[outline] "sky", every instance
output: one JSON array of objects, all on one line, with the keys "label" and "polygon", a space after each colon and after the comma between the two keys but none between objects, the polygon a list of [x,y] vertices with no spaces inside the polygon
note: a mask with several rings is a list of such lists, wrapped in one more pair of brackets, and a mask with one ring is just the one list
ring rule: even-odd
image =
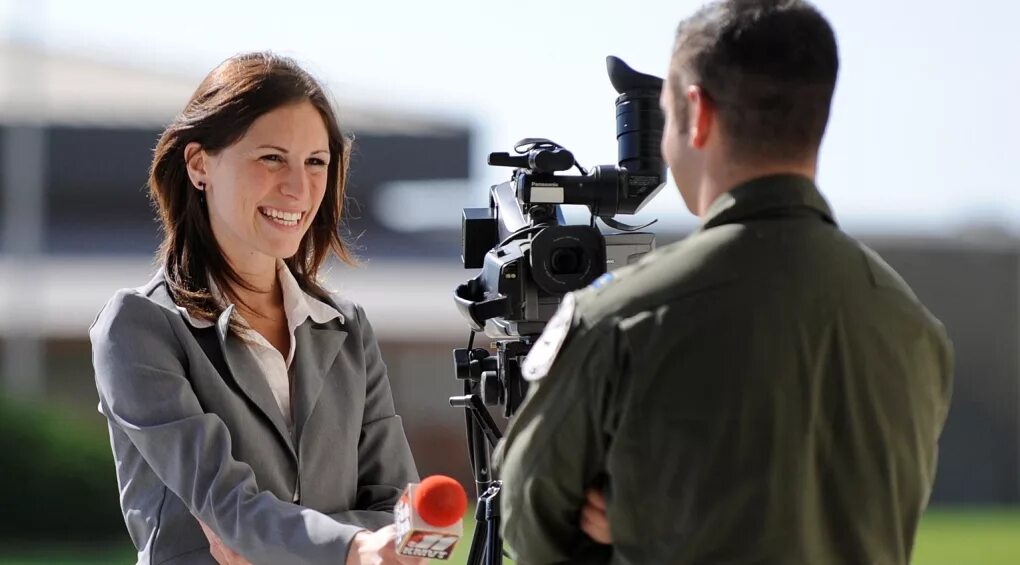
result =
[{"label": "sky", "polygon": [[[508,171],[488,168],[484,158],[490,151],[508,151],[520,137],[547,137],[567,146],[584,166],[616,162],[614,92],[606,77],[605,56],[618,55],[639,71],[664,75],[677,23],[699,7],[701,1],[544,1],[486,2],[481,0],[278,2],[255,0],[243,2],[180,0],[169,2],[50,0],[0,0],[0,33],[32,40],[49,48],[196,78],[196,84],[207,71],[234,52],[268,48],[295,57],[347,101],[411,111],[470,125],[473,129],[471,196],[462,206],[484,206],[487,185],[506,179]],[[1020,195],[1015,164],[1020,160],[1020,41],[1020,3],[1002,0],[942,1],[818,0],[816,4],[835,28],[842,64],[829,125],[820,156],[818,183],[844,226],[857,232],[950,235],[985,226],[1020,234]],[[633,224],[657,217],[667,225],[693,225],[671,182],[639,215],[621,219]]]}]

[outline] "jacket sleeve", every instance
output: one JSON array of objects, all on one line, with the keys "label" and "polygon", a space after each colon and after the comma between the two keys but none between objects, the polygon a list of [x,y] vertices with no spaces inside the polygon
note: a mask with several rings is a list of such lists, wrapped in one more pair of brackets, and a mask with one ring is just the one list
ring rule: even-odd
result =
[{"label": "jacket sleeve", "polygon": [[538,380],[530,383],[528,397],[512,420],[505,437],[497,449],[494,462],[502,479],[501,502],[503,536],[520,564],[606,562],[608,548],[595,544],[580,528],[580,512],[585,503],[585,491],[590,487],[602,487],[598,482],[604,473],[605,447],[601,409],[608,379],[615,365],[612,332],[605,328],[591,329],[576,323],[546,374]]},{"label": "jacket sleeve", "polygon": [[360,510],[385,512],[386,523],[392,523],[393,508],[407,484],[418,481],[418,475],[400,417],[396,415],[388,376],[372,326],[359,305],[357,311],[366,368],[366,391],[365,410],[358,448],[359,475],[356,508]]},{"label": "jacket sleeve", "polygon": [[337,522],[324,514],[277,499],[271,492],[260,491],[250,466],[233,458],[229,430],[218,416],[204,411],[186,376],[186,360],[164,310],[135,292],[124,290],[115,294],[90,328],[94,367],[101,408],[111,424],[124,432],[162,482],[183,501],[192,513],[219,534],[224,543],[255,564],[298,563],[344,563],[352,537],[364,528]]},{"label": "jacket sleeve", "polygon": [[330,518],[343,524],[350,524],[360,526],[361,528],[374,531],[383,527],[394,523],[394,516],[392,511],[345,510],[327,514]]}]

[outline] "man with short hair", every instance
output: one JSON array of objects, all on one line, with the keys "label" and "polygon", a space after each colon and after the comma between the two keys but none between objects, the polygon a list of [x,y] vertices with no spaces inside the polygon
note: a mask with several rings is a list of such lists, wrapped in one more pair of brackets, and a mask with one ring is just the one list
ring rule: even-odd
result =
[{"label": "man with short hair", "polygon": [[841,231],[814,182],[818,150],[828,117],[839,64],[834,33],[822,14],[804,0],[726,0],[708,5],[680,25],[661,102],[666,118],[661,149],[688,209],[700,218],[700,227],[688,237],[565,297],[556,318],[548,323],[540,355],[529,356],[523,369],[534,381],[496,456],[501,474],[504,536],[521,564],[564,562],[684,564],[908,564],[916,530],[934,481],[938,439],[948,412],[952,378],[952,351],[945,330],[880,256]]}]

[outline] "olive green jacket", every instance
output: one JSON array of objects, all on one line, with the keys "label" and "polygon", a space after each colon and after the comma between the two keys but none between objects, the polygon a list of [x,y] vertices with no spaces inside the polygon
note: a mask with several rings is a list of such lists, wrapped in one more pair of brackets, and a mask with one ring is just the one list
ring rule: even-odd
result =
[{"label": "olive green jacket", "polygon": [[[550,327],[525,363],[525,374],[535,382],[495,456],[504,484],[502,502],[504,537],[521,563],[602,562],[637,564],[908,564],[918,521],[927,503],[935,475],[938,439],[948,412],[952,378],[952,350],[943,326],[923,306],[908,286],[879,256],[838,229],[827,204],[809,179],[788,174],[753,179],[716,199],[696,233],[602,279],[563,302],[560,331]],[[613,546],[596,546],[578,527],[586,487],[606,491]]]}]

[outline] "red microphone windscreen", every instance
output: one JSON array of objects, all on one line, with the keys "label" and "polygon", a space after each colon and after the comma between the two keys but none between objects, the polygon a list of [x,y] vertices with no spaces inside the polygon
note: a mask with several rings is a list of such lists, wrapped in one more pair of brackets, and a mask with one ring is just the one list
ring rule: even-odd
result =
[{"label": "red microphone windscreen", "polygon": [[440,475],[433,475],[424,479],[414,492],[412,504],[416,513],[428,524],[438,527],[446,527],[455,523],[463,517],[467,508],[467,495],[461,484],[451,477]]}]

